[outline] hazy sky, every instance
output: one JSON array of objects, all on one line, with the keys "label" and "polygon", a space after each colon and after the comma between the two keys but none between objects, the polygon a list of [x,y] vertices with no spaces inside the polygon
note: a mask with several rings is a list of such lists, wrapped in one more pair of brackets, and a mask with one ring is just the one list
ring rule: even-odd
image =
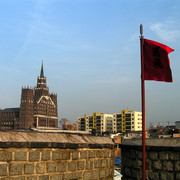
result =
[{"label": "hazy sky", "polygon": [[180,119],[179,113],[180,109],[180,47],[180,1],[176,0],[172,1],[168,0],[139,1],[129,0],[22,0],[0,0],[0,82],[1,86],[0,91],[0,108],[15,107],[20,107],[21,86],[35,86],[40,72],[41,62],[44,61],[44,71],[50,91],[58,94],[58,102],[59,120],[63,117],[74,122],[81,116],[95,112],[110,113],[119,112],[124,109],[141,111],[140,70],[140,58],[139,25],[143,24],[145,38],[157,41],[167,45],[176,50],[169,55],[173,77],[173,83],[169,83],[150,81],[146,81],[146,117],[147,127],[151,123],[163,122],[166,125],[169,120],[172,124]]}]

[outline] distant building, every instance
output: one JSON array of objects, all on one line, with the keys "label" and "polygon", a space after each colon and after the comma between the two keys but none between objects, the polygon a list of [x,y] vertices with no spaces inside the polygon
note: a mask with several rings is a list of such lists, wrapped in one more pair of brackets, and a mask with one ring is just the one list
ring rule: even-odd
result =
[{"label": "distant building", "polygon": [[129,132],[134,131],[142,131],[142,112],[133,111],[123,110],[122,109],[121,113],[113,113],[113,132],[116,133],[118,132],[121,133]]},{"label": "distant building", "polygon": [[58,127],[58,123],[57,102],[57,94],[50,94],[46,82],[46,77],[44,76],[43,65],[42,63],[40,75],[37,79],[37,85],[34,89],[30,88],[22,88],[20,108],[8,108],[0,111],[0,123],[1,129],[11,130],[14,129],[29,129],[32,127]]},{"label": "distant building", "polygon": [[176,129],[180,129],[180,121],[176,121],[175,123],[175,127]]},{"label": "distant building", "polygon": [[62,130],[67,130],[78,131],[78,123],[70,123],[67,119],[63,118],[62,118],[60,122],[62,126]]},{"label": "distant building", "polygon": [[98,135],[102,135],[106,133],[112,133],[113,129],[113,123],[112,125],[113,120],[113,116],[112,114],[100,113],[94,113],[91,115],[84,115],[84,117],[79,117],[78,120],[78,129],[81,131],[87,131],[91,132],[93,131]]}]

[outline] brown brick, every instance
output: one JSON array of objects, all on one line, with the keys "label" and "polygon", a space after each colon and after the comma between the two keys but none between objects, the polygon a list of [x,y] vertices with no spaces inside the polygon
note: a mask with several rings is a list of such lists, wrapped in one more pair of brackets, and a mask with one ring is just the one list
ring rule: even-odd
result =
[{"label": "brown brick", "polygon": [[162,162],[159,160],[155,161],[153,163],[153,168],[157,170],[161,170],[162,168]]},{"label": "brown brick", "polygon": [[87,159],[87,151],[80,151],[80,159]]},{"label": "brown brick", "polygon": [[102,166],[101,161],[101,159],[97,159],[99,160],[95,160],[94,163],[94,167],[96,168],[100,168]]},{"label": "brown brick", "polygon": [[52,160],[61,160],[62,158],[62,152],[58,151],[52,151]]},{"label": "brown brick", "polygon": [[44,176],[39,176],[39,180],[49,180],[49,176],[47,175],[42,175]]},{"label": "brown brick", "polygon": [[21,177],[23,176],[19,177],[12,177],[12,180],[25,180],[25,177]]},{"label": "brown brick", "polygon": [[57,165],[57,171],[60,172],[65,172],[66,171],[67,163],[68,162],[58,162]]},{"label": "brown brick", "polygon": [[102,178],[106,177],[106,173],[105,169],[101,169],[100,172],[100,178]]},{"label": "brown brick", "polygon": [[104,158],[108,158],[109,156],[109,150],[105,150],[104,153]]},{"label": "brown brick", "polygon": [[84,163],[85,165],[84,161],[78,161],[78,165],[77,163],[78,167],[78,170],[83,170],[84,168]]},{"label": "brown brick", "polygon": [[149,154],[149,158],[153,160],[157,160],[158,158],[158,153],[156,152],[150,152]]},{"label": "brown brick", "polygon": [[92,170],[93,168],[93,161],[86,161],[85,169],[86,168],[88,170]]},{"label": "brown brick", "polygon": [[96,151],[89,151],[89,158],[95,158]]},{"label": "brown brick", "polygon": [[16,164],[10,164],[9,169],[9,174],[12,175],[21,175],[22,173],[22,166],[23,168],[22,164],[18,163],[14,163]]},{"label": "brown brick", "polygon": [[27,180],[37,180],[37,176],[30,176],[32,177],[27,177]]},{"label": "brown brick", "polygon": [[62,154],[62,159],[65,160],[69,160],[70,158],[70,152],[66,150],[67,151],[63,151]]},{"label": "brown brick", "polygon": [[34,164],[24,164],[24,173],[27,174],[34,174]]},{"label": "brown brick", "polygon": [[159,154],[159,159],[162,160],[168,160],[169,156],[168,157],[168,153],[162,152],[160,153]]},{"label": "brown brick", "polygon": [[95,180],[99,179],[99,171],[93,171],[92,174],[93,172],[92,177],[92,179]]},{"label": "brown brick", "polygon": [[0,164],[0,176],[5,176],[7,172],[7,164]]},{"label": "brown brick", "polygon": [[27,152],[23,151],[19,151],[21,152],[15,152],[15,156],[13,157],[15,157],[15,161],[27,161]]},{"label": "brown brick", "polygon": [[104,156],[104,152],[102,150],[98,150],[96,153],[96,158],[103,158]]},{"label": "brown brick", "polygon": [[77,162],[75,161],[70,161],[68,164],[68,171],[76,171],[77,167],[75,166],[77,166]]},{"label": "brown brick", "polygon": [[102,167],[106,167],[106,159],[102,159]]},{"label": "brown brick", "polygon": [[170,161],[163,161],[163,170],[172,171],[173,171],[173,163]]},{"label": "brown brick", "polygon": [[73,151],[72,154],[72,159],[74,160],[79,159],[79,151]]},{"label": "brown brick", "polygon": [[39,161],[40,159],[40,152],[38,151],[31,151],[33,152],[29,152],[29,161]]},{"label": "brown brick", "polygon": [[72,180],[75,179],[73,180],[82,179],[82,172],[77,172],[79,173],[69,173],[64,175],[64,179],[67,180]]},{"label": "brown brick", "polygon": [[175,171],[179,171],[180,173],[180,161],[176,161],[178,162],[175,162]]},{"label": "brown brick", "polygon": [[36,166],[36,173],[39,174],[44,174],[45,172],[45,163],[37,163]]},{"label": "brown brick", "polygon": [[50,160],[50,151],[42,151],[42,155],[41,159],[42,161],[46,161]]},{"label": "brown brick", "polygon": [[51,175],[50,178],[50,180],[62,180],[62,176],[60,175]]},{"label": "brown brick", "polygon": [[12,161],[12,152],[2,151],[0,151],[0,161],[4,161],[7,162]]},{"label": "brown brick", "polygon": [[87,180],[91,180],[92,178],[92,171],[87,171],[85,172],[84,173],[84,179]]},{"label": "brown brick", "polygon": [[56,172],[56,167],[57,163],[51,162],[49,163],[47,163],[47,173],[54,172]]}]

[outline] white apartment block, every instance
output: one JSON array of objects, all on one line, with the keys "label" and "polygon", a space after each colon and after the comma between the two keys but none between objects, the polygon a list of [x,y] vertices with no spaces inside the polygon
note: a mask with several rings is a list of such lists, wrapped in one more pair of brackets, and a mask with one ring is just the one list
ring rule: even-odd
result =
[{"label": "white apartment block", "polygon": [[142,112],[133,111],[123,110],[122,109],[121,113],[113,113],[113,132],[115,133],[119,132],[121,133],[133,131],[142,131]]},{"label": "white apartment block", "polygon": [[91,115],[84,115],[84,117],[79,117],[78,120],[78,129],[82,131],[87,131],[91,132],[93,128],[95,130],[97,135],[101,135],[106,132],[111,133],[113,132],[113,116],[112,114],[98,113],[94,113]]}]

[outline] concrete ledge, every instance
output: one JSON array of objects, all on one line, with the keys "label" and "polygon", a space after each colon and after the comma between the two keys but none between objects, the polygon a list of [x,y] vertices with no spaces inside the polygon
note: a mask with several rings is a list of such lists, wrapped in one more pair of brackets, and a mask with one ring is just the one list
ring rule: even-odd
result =
[{"label": "concrete ledge", "polygon": [[102,137],[97,137],[88,135],[78,134],[60,133],[30,132],[0,132],[0,148],[9,148],[13,147],[20,148],[57,148],[68,149],[89,148],[108,148],[112,149],[114,148],[114,144],[110,138]]},{"label": "concrete ledge", "polygon": [[[167,150],[180,151],[180,138],[170,138],[168,139],[146,139],[146,150],[151,150],[153,151],[166,149]],[[138,150],[142,149],[142,140],[125,140],[122,144],[118,145],[121,147],[119,148],[128,147],[133,147],[133,149],[137,149]]]}]

